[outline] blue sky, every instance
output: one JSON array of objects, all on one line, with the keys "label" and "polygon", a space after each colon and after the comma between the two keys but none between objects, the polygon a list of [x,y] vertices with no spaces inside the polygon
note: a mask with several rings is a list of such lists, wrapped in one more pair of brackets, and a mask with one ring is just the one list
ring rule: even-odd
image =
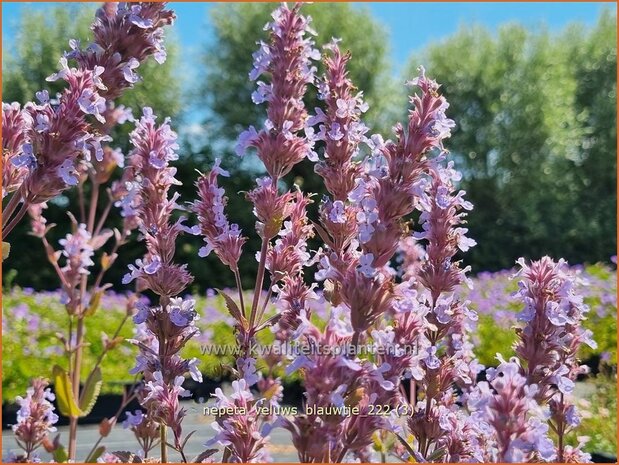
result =
[{"label": "blue sky", "polygon": [[[425,2],[413,3],[369,2],[355,4],[369,8],[376,18],[386,26],[390,34],[393,62],[396,67],[405,61],[413,50],[418,50],[429,43],[451,34],[462,24],[482,24],[494,29],[504,22],[516,21],[533,27],[545,24],[552,30],[561,28],[573,21],[579,21],[593,25],[604,6],[613,8],[613,3],[587,2],[564,3],[560,2],[518,3],[514,2],[494,3],[464,2],[437,3]],[[213,3],[174,2],[174,8],[177,12],[178,18],[175,28],[183,46],[193,49],[198,45],[207,41],[210,35],[208,12],[212,7]],[[20,14],[31,8],[46,8],[51,3],[20,3],[2,2],[2,16],[3,44],[15,34],[15,23]]]},{"label": "blue sky", "polygon": [[[604,8],[614,8],[614,4],[609,2],[537,2],[533,3],[501,2],[492,3],[466,2],[435,3],[429,2],[404,3],[387,2],[354,3],[358,8],[369,8],[374,17],[383,24],[388,32],[391,46],[391,59],[394,73],[400,71],[411,53],[419,50],[430,43],[453,34],[462,25],[481,24],[495,31],[501,24],[509,22],[518,22],[530,27],[546,26],[552,31],[561,29],[571,22],[577,21],[589,25],[593,25]],[[215,3],[173,2],[172,6],[177,14],[177,21],[174,27],[174,32],[180,40],[183,51],[180,58],[181,74],[193,80],[197,74],[194,64],[196,51],[212,36],[212,30],[209,20],[209,11]],[[16,25],[21,14],[27,13],[30,9],[45,9],[54,3],[22,3],[2,2],[2,34],[3,44],[10,43],[16,32]],[[192,110],[190,120],[199,120],[199,115]],[[328,9],[328,3],[323,6]]]}]

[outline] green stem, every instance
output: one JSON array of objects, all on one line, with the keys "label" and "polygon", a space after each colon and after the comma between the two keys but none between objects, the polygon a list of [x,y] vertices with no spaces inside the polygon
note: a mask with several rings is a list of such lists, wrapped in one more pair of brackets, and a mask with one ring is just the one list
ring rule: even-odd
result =
[{"label": "green stem", "polygon": [[234,271],[234,274],[238,292],[239,296],[239,299],[241,307],[241,312],[243,316],[246,316],[246,309],[244,303],[243,292],[239,271],[237,266]]},{"label": "green stem", "polygon": [[262,244],[260,255],[260,259],[257,277],[254,290],[254,294],[253,299],[250,316],[250,330],[253,329],[255,321],[256,313],[258,306],[264,278],[266,266],[266,259],[269,240],[264,236]]}]

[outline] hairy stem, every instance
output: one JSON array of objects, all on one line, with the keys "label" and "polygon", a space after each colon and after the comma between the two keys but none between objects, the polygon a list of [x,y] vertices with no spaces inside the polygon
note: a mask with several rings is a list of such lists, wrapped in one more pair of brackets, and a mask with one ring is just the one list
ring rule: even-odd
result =
[{"label": "hairy stem", "polygon": [[95,235],[99,234],[103,227],[106,221],[111,210],[112,205],[113,203],[111,199],[106,205],[101,215],[94,231],[93,235]]},{"label": "hairy stem", "polygon": [[29,205],[28,203],[24,202],[21,207],[17,213],[5,227],[3,226],[2,237],[3,241],[8,235],[21,220],[27,212]]},{"label": "hairy stem", "polygon": [[88,230],[92,235],[94,232],[95,219],[99,195],[99,184],[94,182],[93,183],[91,193],[89,208],[88,224],[87,225]]},{"label": "hairy stem", "polygon": [[[76,344],[74,362],[72,373],[73,395],[76,400],[80,398],[80,375],[82,359],[82,351],[84,327],[84,321],[82,316],[78,316],[76,332]],[[69,459],[75,461],[76,455],[77,425],[78,417],[71,417],[70,420],[69,443],[69,452],[68,450]]]},{"label": "hairy stem", "polygon": [[[565,427],[564,422],[560,419],[557,425],[558,443],[557,452],[558,458],[558,462],[561,463],[564,461],[564,439]],[[565,394],[561,393],[560,398],[560,405],[561,411],[563,411],[564,401],[564,395]]]},{"label": "hairy stem", "polygon": [[17,192],[13,193],[9,201],[6,206],[2,211],[2,221],[3,227],[12,215],[19,204],[21,199],[21,195],[18,190]]},{"label": "hairy stem", "polygon": [[256,313],[259,303],[260,295],[263,285],[266,266],[266,259],[269,240],[264,236],[262,243],[259,266],[254,290],[254,294],[253,299],[250,316],[250,328],[254,328]]},{"label": "hairy stem", "polygon": [[167,438],[166,440],[167,432],[166,425],[162,423],[161,425],[160,423],[160,437],[161,459],[161,463],[167,463],[168,459],[167,452]]},{"label": "hairy stem", "polygon": [[237,266],[234,271],[234,274],[238,292],[241,309],[241,313],[245,316],[246,316],[246,309],[244,303],[243,292],[239,271]]}]

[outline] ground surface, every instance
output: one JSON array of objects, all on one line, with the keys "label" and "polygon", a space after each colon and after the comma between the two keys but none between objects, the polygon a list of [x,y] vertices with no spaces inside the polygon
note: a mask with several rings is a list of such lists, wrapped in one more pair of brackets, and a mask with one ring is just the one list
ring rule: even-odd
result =
[{"label": "ground surface", "polygon": [[[186,449],[186,455],[190,461],[206,448],[203,444],[212,438],[215,433],[210,425],[214,421],[214,417],[203,415],[203,406],[212,407],[215,403],[211,400],[205,404],[199,405],[193,402],[186,402],[182,404],[187,410],[187,416],[183,423],[183,432],[188,433],[197,430],[190,439]],[[291,442],[290,432],[281,428],[276,428],[271,433],[269,451],[273,460],[277,462],[298,462],[298,456]],[[108,451],[125,450],[135,451],[138,446],[132,432],[124,429],[119,423],[101,444],[106,446]],[[78,460],[84,460],[94,444],[99,439],[98,425],[80,425],[78,432],[78,445],[77,454]],[[6,457],[9,451],[18,451],[13,434],[11,430],[3,430],[2,435],[2,456]],[[65,445],[68,438],[69,426],[62,426],[57,428],[61,435],[61,440]],[[169,454],[169,461],[181,462],[180,456],[170,449]],[[43,461],[50,461],[52,456],[41,449],[40,454]],[[233,390],[228,383],[221,387],[227,395]],[[221,452],[215,456],[217,461],[221,460]],[[158,451],[154,451],[153,455],[158,455]]]}]

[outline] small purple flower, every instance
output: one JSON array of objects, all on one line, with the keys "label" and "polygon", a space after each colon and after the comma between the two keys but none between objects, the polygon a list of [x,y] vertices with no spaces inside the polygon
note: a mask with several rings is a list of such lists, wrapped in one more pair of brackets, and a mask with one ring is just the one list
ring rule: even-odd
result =
[{"label": "small purple flower", "polygon": [[132,5],[130,8],[129,21],[133,24],[142,29],[147,29],[152,27],[153,23],[152,19],[144,18],[140,16],[142,8],[140,5]]},{"label": "small purple flower", "polygon": [[338,141],[342,139],[344,137],[344,133],[341,131],[341,127],[339,123],[335,122],[333,122],[329,131],[327,134],[330,139],[334,141]]},{"label": "small purple flower", "polygon": [[134,84],[139,81],[139,75],[133,71],[138,68],[140,64],[138,60],[132,57],[122,68],[125,80],[131,84]]},{"label": "small purple flower", "polygon": [[241,374],[243,380],[246,384],[247,388],[252,386],[260,381],[261,377],[260,373],[256,369],[256,360],[253,358],[239,358],[237,361],[237,365]]},{"label": "small purple flower", "polygon": [[156,255],[151,258],[150,262],[148,262],[144,261],[144,265],[142,269],[145,274],[151,275],[155,274],[160,268],[162,264],[161,259],[159,256]]},{"label": "small purple flower", "polygon": [[181,298],[172,298],[168,309],[170,320],[172,323],[179,327],[186,327],[193,323],[197,318],[197,313],[195,309],[195,300],[190,299],[184,300]]},{"label": "small purple flower", "polygon": [[337,106],[336,116],[340,118],[354,117],[356,109],[357,104],[357,100],[353,98],[347,100],[341,99],[343,98],[338,98],[336,102]]},{"label": "small purple flower", "polygon": [[87,114],[93,115],[100,123],[105,123],[105,119],[102,115],[106,108],[105,99],[97,94],[91,88],[87,88],[83,90],[83,91],[78,101],[79,106],[82,111]]},{"label": "small purple flower", "polygon": [[40,133],[44,132],[48,132],[50,128],[50,121],[48,116],[44,114],[37,114],[36,117],[36,122],[37,124],[34,129],[38,132]]},{"label": "small purple flower", "polygon": [[147,319],[150,314],[150,307],[144,303],[143,302],[139,302],[135,304],[138,311],[137,311],[133,318],[134,323],[139,324],[145,323]]},{"label": "small purple flower", "polygon": [[25,167],[32,171],[37,167],[37,160],[33,152],[33,147],[31,143],[26,143],[22,145],[22,154],[15,157],[11,158],[12,165],[18,168],[21,167]]},{"label": "small purple flower", "polygon": [[134,413],[126,412],[126,418],[122,424],[123,428],[128,429],[139,426],[143,422],[144,418],[143,412],[140,410],[136,410]]},{"label": "small purple flower", "polygon": [[244,155],[248,147],[252,146],[255,141],[257,140],[258,136],[256,129],[252,125],[249,128],[241,133],[238,139],[235,150],[238,157],[240,157]]},{"label": "small purple flower", "polygon": [[333,223],[342,224],[346,222],[345,210],[344,203],[338,199],[337,201],[333,202],[332,208],[329,214],[329,218]]},{"label": "small purple flower", "polygon": [[192,358],[192,359],[188,361],[188,368],[191,378],[195,381],[201,383],[203,380],[202,374],[198,367],[199,361],[197,358]]},{"label": "small purple flower", "polygon": [[440,359],[436,356],[437,350],[437,346],[431,346],[426,349],[426,355],[423,359],[424,362],[429,369],[438,369],[440,366]]},{"label": "small purple flower", "polygon": [[376,274],[376,270],[373,266],[374,257],[372,253],[367,253],[369,254],[364,254],[359,258],[359,262],[358,271],[365,275],[368,278],[372,277]]},{"label": "small purple flower", "polygon": [[43,90],[35,93],[35,95],[40,104],[44,105],[45,104],[49,102],[49,94],[47,90]]},{"label": "small purple flower", "polygon": [[565,416],[566,421],[569,426],[574,428],[579,426],[581,421],[581,419],[578,413],[576,406],[572,405],[571,405],[567,408]]}]

